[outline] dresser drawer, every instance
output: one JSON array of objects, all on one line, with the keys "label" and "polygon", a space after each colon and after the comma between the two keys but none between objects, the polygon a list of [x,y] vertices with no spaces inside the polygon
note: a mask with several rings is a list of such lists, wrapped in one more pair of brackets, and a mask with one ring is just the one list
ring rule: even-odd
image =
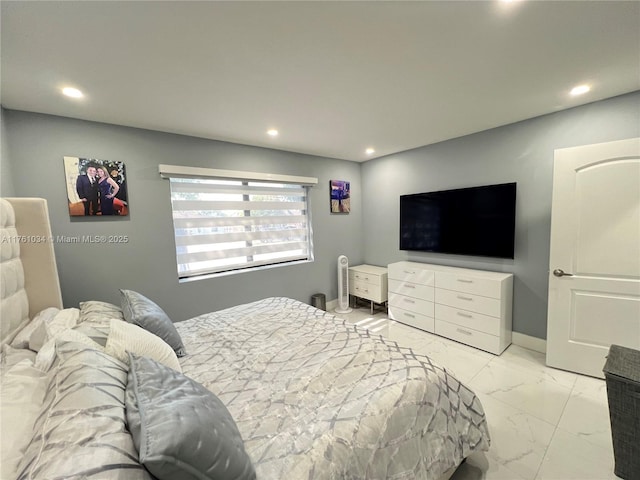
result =
[{"label": "dresser drawer", "polygon": [[384,303],[387,299],[387,290],[380,287],[380,285],[376,285],[358,280],[349,283],[349,293],[352,295],[370,300],[379,303]]},{"label": "dresser drawer", "polygon": [[398,294],[391,292],[389,295],[389,305],[401,308],[412,312],[431,317],[434,317],[434,303],[428,300],[420,299]]},{"label": "dresser drawer", "polygon": [[501,303],[499,299],[491,298],[465,293],[456,292],[439,288],[435,288],[435,302],[441,304],[460,309],[497,317],[501,317]]},{"label": "dresser drawer", "polygon": [[389,279],[389,291],[397,294],[406,295],[411,297],[424,299],[430,301],[434,301],[434,288],[431,286],[407,282],[393,279]]},{"label": "dresser drawer", "polygon": [[382,280],[380,275],[370,274],[372,273],[366,273],[355,271],[349,270],[349,277],[350,283],[353,283],[359,281],[368,283],[373,285],[380,286],[382,285]]},{"label": "dresser drawer", "polygon": [[478,331],[494,335],[499,336],[501,332],[501,328],[500,319],[495,317],[489,316],[466,310],[459,309],[440,304],[435,304],[435,319],[441,320]]},{"label": "dresser drawer", "polygon": [[413,326],[498,355],[511,343],[511,319],[513,274],[494,272],[420,263],[407,261],[400,261],[387,266],[388,277],[389,317],[405,324]]},{"label": "dresser drawer", "polygon": [[499,299],[502,291],[502,282],[498,280],[469,276],[462,273],[435,272],[435,286],[439,288]]},{"label": "dresser drawer", "polygon": [[504,349],[501,344],[501,339],[497,336],[491,335],[440,320],[435,320],[435,333],[465,344],[499,355]]},{"label": "dresser drawer", "polygon": [[433,271],[409,266],[400,263],[398,264],[390,264],[388,267],[388,271],[389,279],[392,279],[416,284],[429,285],[434,286],[435,274]]},{"label": "dresser drawer", "polygon": [[389,307],[389,318],[410,326],[432,333],[434,332],[434,318],[429,316],[420,314],[397,307],[390,304]]}]

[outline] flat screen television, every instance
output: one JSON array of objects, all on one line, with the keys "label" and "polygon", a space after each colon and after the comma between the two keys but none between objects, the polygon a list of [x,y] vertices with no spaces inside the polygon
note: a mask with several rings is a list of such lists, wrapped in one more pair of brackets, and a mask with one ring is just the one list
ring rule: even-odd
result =
[{"label": "flat screen television", "polygon": [[514,259],[516,191],[516,183],[501,184],[423,193],[400,196],[400,250],[421,251],[464,255]]}]

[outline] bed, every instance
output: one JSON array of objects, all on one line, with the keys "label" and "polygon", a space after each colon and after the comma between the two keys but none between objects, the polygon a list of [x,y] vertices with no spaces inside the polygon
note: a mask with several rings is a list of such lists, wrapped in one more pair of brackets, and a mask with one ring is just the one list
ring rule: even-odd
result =
[{"label": "bed", "polygon": [[411,350],[360,329],[331,314],[286,297],[270,298],[214,312],[173,324],[158,304],[138,292],[123,290],[120,306],[89,299],[75,308],[63,309],[45,200],[39,199],[0,199],[2,229],[2,453],[0,478],[32,479],[75,478],[108,479],[198,478],[251,479],[446,479],[469,454],[489,449],[490,439],[485,416],[478,397],[441,366]]}]

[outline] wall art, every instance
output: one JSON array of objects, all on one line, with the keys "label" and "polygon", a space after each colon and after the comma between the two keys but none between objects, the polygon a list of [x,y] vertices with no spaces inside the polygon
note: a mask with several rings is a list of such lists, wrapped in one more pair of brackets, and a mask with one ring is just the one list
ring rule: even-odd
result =
[{"label": "wall art", "polygon": [[125,167],[123,162],[77,157],[64,156],[64,165],[69,212],[70,216],[88,216],[92,217],[115,216],[125,216],[129,214]]},{"label": "wall art", "polygon": [[339,180],[330,180],[330,208],[331,213],[349,213],[351,209],[350,202],[350,182]]}]

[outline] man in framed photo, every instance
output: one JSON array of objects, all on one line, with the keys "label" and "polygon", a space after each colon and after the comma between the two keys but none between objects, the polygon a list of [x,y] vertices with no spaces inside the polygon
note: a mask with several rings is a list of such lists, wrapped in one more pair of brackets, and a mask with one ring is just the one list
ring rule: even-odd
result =
[{"label": "man in framed photo", "polygon": [[98,181],[96,177],[96,166],[93,164],[89,164],[86,169],[86,174],[80,174],[77,179],[76,184],[76,190],[80,199],[83,203],[85,215],[96,215],[98,211]]}]

